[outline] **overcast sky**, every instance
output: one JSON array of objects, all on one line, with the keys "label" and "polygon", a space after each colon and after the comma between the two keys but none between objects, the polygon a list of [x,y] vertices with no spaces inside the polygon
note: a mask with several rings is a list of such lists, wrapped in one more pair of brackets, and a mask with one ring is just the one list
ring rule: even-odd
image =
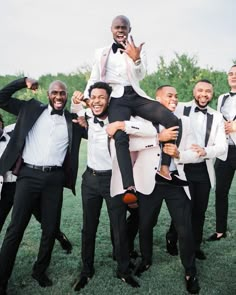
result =
[{"label": "overcast sky", "polygon": [[27,76],[38,78],[42,74],[70,73],[75,72],[80,68],[93,63],[94,49],[110,44],[112,40],[110,29],[112,19],[122,13],[130,18],[134,40],[137,45],[144,41],[148,56],[149,72],[155,71],[159,56],[163,56],[167,62],[174,57],[175,51],[179,54],[185,53],[191,56],[196,56],[201,67],[212,67],[217,70],[228,70],[236,56],[236,29],[235,22],[236,0],[120,0],[116,1],[112,0],[15,0],[1,0],[0,9],[0,75],[23,73]]}]

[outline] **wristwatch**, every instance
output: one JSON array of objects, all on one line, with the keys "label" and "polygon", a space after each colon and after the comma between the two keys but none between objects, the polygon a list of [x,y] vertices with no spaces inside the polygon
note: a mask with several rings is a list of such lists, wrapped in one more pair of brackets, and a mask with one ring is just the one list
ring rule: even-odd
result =
[{"label": "wristwatch", "polygon": [[141,63],[141,58],[140,58],[135,61],[134,62],[135,66],[139,66]]}]

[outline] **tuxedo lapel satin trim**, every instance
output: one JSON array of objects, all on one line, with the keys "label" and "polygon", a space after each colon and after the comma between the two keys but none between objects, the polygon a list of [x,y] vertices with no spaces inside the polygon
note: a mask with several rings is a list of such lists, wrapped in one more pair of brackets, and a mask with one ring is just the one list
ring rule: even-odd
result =
[{"label": "tuxedo lapel satin trim", "polygon": [[187,107],[188,106],[184,106],[183,116],[184,115],[185,116],[189,116],[191,110],[191,106]]},{"label": "tuxedo lapel satin trim", "polygon": [[178,136],[176,142],[177,147],[179,147],[182,136],[182,132],[183,128],[182,125],[182,121],[183,120],[179,119],[179,123]]},{"label": "tuxedo lapel satin trim", "polygon": [[111,48],[107,48],[103,51],[101,59],[101,81],[105,82],[106,70],[106,66],[110,52],[112,48],[110,47]]},{"label": "tuxedo lapel satin trim", "polygon": [[205,147],[207,146],[209,139],[212,125],[213,121],[213,115],[208,113],[206,114],[207,116],[207,124],[206,128],[205,143]]},{"label": "tuxedo lapel satin trim", "polygon": [[66,119],[68,131],[69,143],[69,151],[71,154],[72,142],[72,120],[71,115],[66,109],[64,113]]}]

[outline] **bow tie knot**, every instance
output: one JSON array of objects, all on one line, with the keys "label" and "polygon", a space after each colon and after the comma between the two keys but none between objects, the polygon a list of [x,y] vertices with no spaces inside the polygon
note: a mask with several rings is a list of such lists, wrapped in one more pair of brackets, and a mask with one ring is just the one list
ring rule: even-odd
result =
[{"label": "bow tie knot", "polygon": [[[116,53],[118,49],[125,49],[123,45],[117,43],[113,43],[112,45],[112,49],[114,54]],[[124,51],[120,51],[121,55],[123,52]]]},{"label": "bow tie knot", "polygon": [[198,112],[203,112],[201,113],[206,114],[207,113],[207,109],[206,108],[204,109],[198,108],[200,107],[195,107],[195,110],[193,111]]},{"label": "bow tie knot", "polygon": [[60,110],[52,109],[51,114],[52,115],[56,115],[54,114],[62,116],[64,111],[62,110],[64,109]]},{"label": "bow tie knot", "polygon": [[104,127],[104,122],[100,120],[98,120],[98,119],[95,115],[94,120],[95,125],[97,123],[102,127]]},{"label": "bow tie knot", "polygon": [[231,97],[236,95],[236,92],[229,92],[229,93]]}]

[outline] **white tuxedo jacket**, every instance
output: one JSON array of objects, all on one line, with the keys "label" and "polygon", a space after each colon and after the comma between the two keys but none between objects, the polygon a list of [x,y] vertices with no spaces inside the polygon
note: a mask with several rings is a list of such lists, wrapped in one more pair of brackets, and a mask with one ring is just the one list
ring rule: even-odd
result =
[{"label": "white tuxedo jacket", "polygon": [[[136,189],[143,194],[150,195],[154,189],[156,183],[155,180],[155,175],[158,168],[159,170],[161,152],[158,141],[156,139],[157,135],[149,137],[136,137],[140,134],[140,130],[136,130],[135,136],[130,136],[130,151],[135,150],[135,152],[131,152],[131,156],[133,163],[133,170]],[[181,178],[186,179],[184,171],[184,163],[194,163],[199,159],[198,154],[189,149],[191,145],[196,142],[189,124],[189,118],[184,117],[181,118],[182,126],[182,134],[179,145],[180,158],[175,160],[176,167]],[[124,192],[122,185],[121,175],[119,169],[116,157],[114,144],[111,146],[112,164],[111,195],[114,196]],[[150,122],[146,121],[143,125],[142,133],[143,132],[148,129]],[[188,187],[184,187],[185,191],[190,200],[191,199]],[[136,120],[140,120],[139,117],[135,117]],[[136,151],[138,147],[140,150]]]},{"label": "white tuxedo jacket", "polygon": [[[205,146],[206,156],[202,158],[205,159],[210,180],[212,189],[215,184],[215,179],[214,162],[216,157],[218,157],[225,161],[226,158],[228,147],[226,136],[224,128],[224,120],[222,114],[208,106],[208,113],[206,114],[207,118],[207,130],[205,138]],[[178,117],[181,115],[185,115],[189,116],[191,124],[195,124],[191,119],[191,114],[193,114],[195,105],[193,100],[187,103],[181,102],[177,106],[175,113]]]},{"label": "white tuxedo jacket", "polygon": [[[229,96],[229,93],[225,93],[225,94],[220,95],[218,99],[217,106],[217,111],[221,112],[222,105],[224,104],[226,100]],[[234,143],[236,146],[236,130],[235,132],[231,132],[230,135],[230,136]],[[226,136],[228,141],[229,137],[227,134]],[[235,118],[236,116],[236,109],[235,111]],[[227,158],[227,154],[226,152],[226,156]]]},{"label": "white tuxedo jacket", "polygon": [[[141,51],[141,61],[140,65],[136,66],[131,58],[125,53],[122,53],[126,61],[127,65],[127,74],[131,85],[137,94],[143,97],[150,99],[143,90],[139,87],[139,81],[145,77],[147,68],[147,60],[145,51],[144,46]],[[106,66],[111,49],[112,43],[111,45],[103,48],[97,49],[95,53],[95,58],[90,77],[86,86],[84,93],[84,98],[89,98],[88,91],[89,87],[96,82],[101,81],[108,82],[110,81],[106,81]],[[112,97],[119,97],[123,96],[124,91],[124,87],[122,85],[114,83],[109,83],[113,90],[111,96]]]}]

